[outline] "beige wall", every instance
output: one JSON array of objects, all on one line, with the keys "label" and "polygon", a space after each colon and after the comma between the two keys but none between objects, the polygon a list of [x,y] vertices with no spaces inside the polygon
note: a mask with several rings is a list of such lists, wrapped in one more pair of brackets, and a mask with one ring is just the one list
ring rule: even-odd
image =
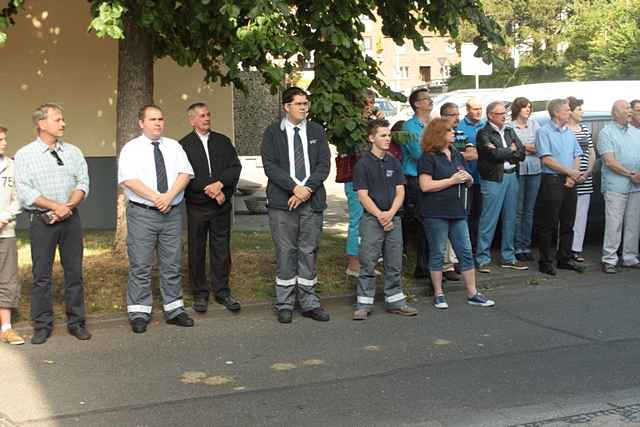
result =
[{"label": "beige wall", "polygon": [[[27,7],[16,19],[16,25],[8,31],[9,39],[5,45],[0,45],[0,125],[9,128],[9,151],[11,155],[21,146],[33,139],[34,134],[30,119],[32,110],[42,102],[57,102],[63,105],[67,124],[66,140],[80,147],[86,156],[115,156],[117,42],[109,39],[101,39],[86,31],[89,23],[89,4],[84,0],[65,0],[63,7],[60,0],[27,0]],[[212,112],[214,129],[233,138],[233,88],[222,88],[216,85],[209,87],[202,82],[205,73],[198,67],[188,69],[179,67],[170,60],[159,60],[155,66],[155,101],[165,109],[166,136],[178,139],[190,130],[186,120],[185,110],[189,104],[199,101],[208,103]]]}]

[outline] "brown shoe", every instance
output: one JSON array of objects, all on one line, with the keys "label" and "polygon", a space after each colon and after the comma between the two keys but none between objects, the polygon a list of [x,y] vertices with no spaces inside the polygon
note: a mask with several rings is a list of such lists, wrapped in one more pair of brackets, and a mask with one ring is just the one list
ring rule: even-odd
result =
[{"label": "brown shoe", "polygon": [[395,314],[403,316],[416,316],[419,312],[414,308],[407,305],[402,306],[402,307],[394,309],[388,309],[387,312],[393,314]]},{"label": "brown shoe", "polygon": [[16,345],[21,345],[25,342],[23,338],[19,336],[15,330],[13,329],[9,329],[4,332],[0,333],[0,342],[9,343],[7,344]]},{"label": "brown shoe", "polygon": [[358,309],[354,311],[353,316],[353,320],[366,320],[368,316],[369,312],[365,309]]},{"label": "brown shoe", "polygon": [[517,270],[525,270],[529,269],[527,264],[523,262],[518,260],[513,260],[515,261],[504,261],[501,263],[501,267],[505,268],[509,268]]}]

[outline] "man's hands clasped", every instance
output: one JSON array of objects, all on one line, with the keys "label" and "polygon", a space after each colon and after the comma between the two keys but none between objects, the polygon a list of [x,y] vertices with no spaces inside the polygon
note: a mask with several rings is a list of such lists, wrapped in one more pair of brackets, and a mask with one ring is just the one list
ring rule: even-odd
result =
[{"label": "man's hands clasped", "polygon": [[312,194],[311,188],[301,185],[296,185],[293,190],[293,194],[288,200],[288,208],[290,211],[295,209],[303,203],[309,200]]}]

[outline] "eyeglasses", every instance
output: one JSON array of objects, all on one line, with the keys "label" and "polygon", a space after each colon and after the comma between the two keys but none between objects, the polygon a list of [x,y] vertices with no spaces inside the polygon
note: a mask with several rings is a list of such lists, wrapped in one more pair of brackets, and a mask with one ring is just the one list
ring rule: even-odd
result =
[{"label": "eyeglasses", "polygon": [[423,98],[416,99],[416,102],[418,102],[422,101],[427,100],[431,103],[433,103],[433,100],[431,98],[427,97]]},{"label": "eyeglasses", "polygon": [[308,102],[292,102],[288,104],[291,105],[292,105],[296,107],[303,107],[307,108],[310,106],[310,102],[306,101]]},{"label": "eyeglasses", "polygon": [[57,151],[53,150],[49,152],[51,153],[51,155],[55,158],[57,163],[59,166],[63,166],[64,164],[62,160],[58,154]]},{"label": "eyeglasses", "polygon": [[506,112],[492,112],[491,114],[495,115],[502,116],[506,115]]}]

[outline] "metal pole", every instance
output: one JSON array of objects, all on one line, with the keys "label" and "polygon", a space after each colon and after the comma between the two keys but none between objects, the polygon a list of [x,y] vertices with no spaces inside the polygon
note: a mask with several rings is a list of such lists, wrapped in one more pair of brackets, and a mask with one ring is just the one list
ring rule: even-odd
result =
[{"label": "metal pole", "polygon": [[479,89],[479,75],[475,75],[475,89]]}]

